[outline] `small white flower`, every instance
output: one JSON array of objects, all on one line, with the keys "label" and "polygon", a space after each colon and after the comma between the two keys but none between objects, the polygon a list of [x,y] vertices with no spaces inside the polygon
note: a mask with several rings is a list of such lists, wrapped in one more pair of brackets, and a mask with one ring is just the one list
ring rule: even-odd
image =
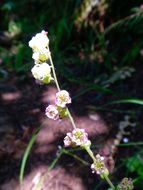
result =
[{"label": "small white flower", "polygon": [[49,105],[46,109],[45,113],[48,118],[55,120],[59,119],[59,113],[56,106],[54,105]]},{"label": "small white flower", "polygon": [[78,129],[74,129],[71,133],[67,133],[66,137],[64,139],[64,144],[66,147],[69,146],[82,146],[80,147],[86,146],[90,146],[91,144],[90,140],[88,140],[88,134],[84,131],[86,130],[82,129],[76,128]]},{"label": "small white flower", "polygon": [[71,99],[69,93],[65,90],[61,90],[60,92],[56,93],[56,102],[55,102],[57,106],[64,108],[66,105],[67,104],[71,103]]},{"label": "small white flower", "polygon": [[40,33],[38,33],[33,37],[32,38],[29,42],[29,46],[34,50],[37,51],[41,51],[45,48],[48,47],[49,43],[49,40],[47,36],[47,32],[45,32],[44,30]]},{"label": "small white flower", "polygon": [[32,57],[35,61],[35,63],[38,63],[46,61],[49,59],[50,51],[49,50],[45,48],[44,50],[43,48],[43,50],[39,52],[40,51],[35,51],[32,56]]},{"label": "small white flower", "polygon": [[96,173],[95,172],[100,175],[100,176],[104,178],[104,175],[108,175],[109,174],[108,170],[105,165],[104,161],[104,157],[103,157],[98,154],[95,156],[95,162],[91,165],[92,173]]},{"label": "small white flower", "polygon": [[43,64],[35,64],[33,68],[31,70],[32,74],[34,77],[36,79],[44,83],[48,84],[51,80],[52,79],[51,74],[51,70],[50,66],[46,63],[41,63]]},{"label": "small white flower", "polygon": [[[71,145],[72,144],[71,139],[69,136],[71,135],[68,135],[68,132],[67,135],[64,139],[64,143],[65,147],[67,147]],[[70,134],[71,134],[71,133],[70,132]]]}]

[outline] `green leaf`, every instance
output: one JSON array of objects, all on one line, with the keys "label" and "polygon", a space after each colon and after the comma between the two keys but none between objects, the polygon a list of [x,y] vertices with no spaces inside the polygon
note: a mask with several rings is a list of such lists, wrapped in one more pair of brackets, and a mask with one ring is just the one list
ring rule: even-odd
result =
[{"label": "green leaf", "polygon": [[[136,104],[143,105],[143,100],[141,99],[137,99],[133,98],[135,99],[126,99],[114,101],[109,103],[110,104],[114,104],[125,103],[129,103]],[[106,103],[106,105],[107,105],[107,104]]]},{"label": "green leaf", "polygon": [[27,161],[29,155],[35,141],[37,136],[40,129],[39,127],[32,136],[25,151],[23,156],[21,165],[20,170],[19,181],[20,179],[20,184],[22,184],[24,174],[25,168]]},{"label": "green leaf", "polygon": [[134,156],[128,159],[127,162],[127,168],[128,168],[130,172],[136,172],[138,175],[143,177],[143,161],[141,157],[141,155],[137,155],[135,156]]}]

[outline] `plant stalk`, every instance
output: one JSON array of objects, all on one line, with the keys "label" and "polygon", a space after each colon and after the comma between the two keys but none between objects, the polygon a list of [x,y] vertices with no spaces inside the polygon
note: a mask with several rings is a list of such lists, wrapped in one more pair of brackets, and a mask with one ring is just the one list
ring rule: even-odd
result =
[{"label": "plant stalk", "polygon": [[56,86],[58,90],[59,91],[60,91],[60,87],[58,82],[55,70],[54,65],[52,60],[51,53],[50,54],[49,58],[52,68],[53,75],[55,82]]},{"label": "plant stalk", "polygon": [[105,175],[104,178],[110,186],[112,189],[113,190],[115,190],[115,187],[107,175]]},{"label": "plant stalk", "polygon": [[[60,88],[57,78],[54,66],[51,55],[50,53],[49,59],[51,64],[54,80],[57,88],[58,90],[59,92],[60,90]],[[93,153],[91,149],[89,148],[91,147],[85,147],[85,149],[91,158],[92,158],[93,162],[96,162],[96,158],[95,158]],[[74,129],[76,129],[77,128],[75,124],[74,120],[68,108],[67,109],[68,116],[71,122]],[[115,187],[114,186],[108,177],[109,176],[104,176],[104,178],[113,190],[115,190]]]},{"label": "plant stalk", "polygon": [[[49,58],[51,65],[54,79],[56,86],[58,90],[59,92],[60,90],[60,88],[57,78],[54,65],[52,60],[51,53],[49,57]],[[77,128],[75,124],[74,120],[68,108],[67,109],[68,116],[71,122],[74,129],[76,129]]]},{"label": "plant stalk", "polygon": [[[96,158],[95,158],[93,153],[91,149],[89,148],[91,147],[85,147],[85,149],[91,158],[92,158],[94,164],[96,162]],[[105,176],[104,174],[104,178],[112,189],[113,190],[115,190],[115,187],[106,174]]]}]

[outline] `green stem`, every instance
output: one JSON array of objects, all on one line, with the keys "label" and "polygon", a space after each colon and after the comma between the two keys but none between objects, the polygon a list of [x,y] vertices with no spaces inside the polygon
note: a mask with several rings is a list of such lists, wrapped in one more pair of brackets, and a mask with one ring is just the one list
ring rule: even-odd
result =
[{"label": "green stem", "polygon": [[49,58],[52,68],[53,75],[57,89],[58,89],[59,92],[60,90],[60,88],[57,78],[54,66],[52,59],[51,54],[50,54]]},{"label": "green stem", "polygon": [[86,147],[85,145],[85,149],[91,158],[92,158],[93,162],[96,162],[96,160],[93,153],[90,148],[91,147]]},{"label": "green stem", "polygon": [[83,164],[85,165],[89,165],[90,164],[78,156],[70,152],[65,149],[63,149],[63,153],[67,154],[67,155],[71,156],[79,161]]},{"label": "green stem", "polygon": [[69,117],[73,127],[75,130],[77,128],[75,124],[74,120],[68,108],[67,109],[68,117]]},{"label": "green stem", "polygon": [[104,178],[110,186],[112,189],[113,190],[115,190],[115,187],[107,175],[105,175]]},{"label": "green stem", "polygon": [[[50,53],[49,59],[51,64],[54,80],[57,88],[58,90],[59,92],[60,90],[60,88],[57,78],[54,66],[51,55]],[[67,109],[68,116],[71,122],[74,129],[76,129],[77,128],[75,124],[74,120],[68,108]]]},{"label": "green stem", "polygon": [[48,170],[44,175],[45,176],[42,176],[38,183],[39,184],[34,185],[36,186],[31,189],[35,190],[39,190],[42,189],[44,182],[44,181],[49,174],[49,172],[53,169],[51,168],[55,168],[54,167],[58,161],[61,157],[64,152],[63,153],[63,149],[61,149],[58,155],[53,161]]},{"label": "green stem", "polygon": [[53,169],[51,168],[55,168],[54,167],[60,158],[63,154],[64,152],[62,148],[59,152],[59,153],[55,159],[53,161],[48,170],[48,172]]},{"label": "green stem", "polygon": [[[91,158],[92,158],[94,164],[96,162],[96,158],[95,158],[93,153],[91,149],[89,148],[91,147],[86,147],[85,145],[85,149]],[[115,190],[115,187],[110,180],[107,175],[104,175],[104,179],[105,179],[112,189],[113,190]]]},{"label": "green stem", "polygon": [[[58,89],[59,92],[60,90],[60,88],[57,78],[54,66],[51,55],[50,53],[49,59],[51,64],[53,75],[57,89]],[[93,162],[96,162],[96,158],[95,158],[93,153],[90,148],[91,147],[85,147],[85,149],[91,158],[92,158]],[[74,129],[76,129],[77,128],[75,124],[74,120],[68,108],[67,107],[68,116],[71,122]],[[114,186],[108,177],[109,176],[104,176],[104,178],[108,183],[113,190],[115,190],[115,187]],[[54,166],[56,161],[57,163],[57,159],[54,163]]]}]

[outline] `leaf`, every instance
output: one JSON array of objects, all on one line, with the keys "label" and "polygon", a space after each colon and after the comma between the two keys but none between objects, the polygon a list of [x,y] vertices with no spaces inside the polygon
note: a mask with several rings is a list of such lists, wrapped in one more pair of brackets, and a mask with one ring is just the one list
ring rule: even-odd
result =
[{"label": "leaf", "polygon": [[[119,20],[119,21],[116,22],[111,25],[105,30],[104,34],[106,34],[111,31],[113,30],[117,30],[116,31],[120,29],[124,30],[128,29],[127,30],[131,29],[131,30],[136,28],[136,26],[140,26],[142,22],[143,18],[143,11],[139,11],[141,12],[138,12],[127,17]],[[127,26],[129,27],[124,27]]]},{"label": "leaf", "polygon": [[24,174],[25,168],[27,161],[29,155],[35,141],[37,136],[40,129],[39,127],[35,132],[35,134],[34,132],[31,138],[25,151],[23,156],[21,165],[20,170],[19,181],[20,179],[20,184],[22,184]]},{"label": "leaf", "polygon": [[[108,106],[110,104],[114,104],[125,103],[129,103],[136,104],[143,105],[143,100],[142,99],[138,99],[134,98],[135,99],[126,99],[114,101],[109,103]],[[106,105],[107,105],[107,104],[106,103]]]},{"label": "leaf", "polygon": [[139,176],[143,176],[143,161],[141,157],[141,155],[137,155],[133,157],[132,157],[127,160],[127,168],[132,172],[136,172]]}]

